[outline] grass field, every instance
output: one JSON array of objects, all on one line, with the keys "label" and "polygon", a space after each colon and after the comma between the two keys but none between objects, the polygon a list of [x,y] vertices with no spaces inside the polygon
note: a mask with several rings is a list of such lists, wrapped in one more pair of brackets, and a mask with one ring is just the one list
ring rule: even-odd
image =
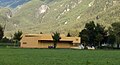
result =
[{"label": "grass field", "polygon": [[80,50],[64,49],[11,49],[1,48],[0,51],[0,65],[120,65],[120,50]]}]

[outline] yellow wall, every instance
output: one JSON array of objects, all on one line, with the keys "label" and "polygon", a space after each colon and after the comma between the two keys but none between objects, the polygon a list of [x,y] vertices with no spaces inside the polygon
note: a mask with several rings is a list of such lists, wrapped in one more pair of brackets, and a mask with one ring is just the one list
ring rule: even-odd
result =
[{"label": "yellow wall", "polygon": [[[31,36],[30,38],[29,36],[26,37],[24,34],[20,42],[21,42],[21,46],[22,48],[48,48],[48,46],[53,46],[53,41],[52,41],[52,38],[51,35],[49,35],[47,36],[47,35],[41,36],[41,35],[38,36],[39,35]],[[71,48],[71,47],[75,47],[78,46],[79,44],[78,42],[80,41],[79,37],[62,37],[61,41],[62,40],[62,42],[60,42],[57,44],[57,48]],[[44,40],[44,41],[41,41],[41,40]],[[77,38],[78,40],[76,40]],[[48,41],[49,39],[50,41]],[[67,42],[66,40],[68,40]],[[70,40],[71,42],[69,42]],[[26,44],[24,44],[25,42]],[[48,39],[46,40],[46,39]],[[72,40],[74,40],[72,41]],[[45,40],[44,39],[45,39]],[[63,41],[64,41],[64,42]]]}]

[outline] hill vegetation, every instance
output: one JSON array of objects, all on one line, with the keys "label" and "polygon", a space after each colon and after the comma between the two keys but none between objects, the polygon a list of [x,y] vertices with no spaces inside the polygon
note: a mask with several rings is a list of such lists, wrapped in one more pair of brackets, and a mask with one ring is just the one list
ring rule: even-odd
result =
[{"label": "hill vegetation", "polygon": [[[31,0],[22,6],[13,10],[12,9],[2,8],[0,10],[0,23],[4,25],[6,23],[6,27],[5,31],[7,35],[9,35],[14,32],[18,30],[22,30],[25,33],[37,33],[41,32],[46,33],[50,33],[56,31],[67,34],[69,31],[73,36],[78,35],[79,31],[83,29],[84,25],[90,21],[94,20],[97,23],[99,23],[105,26],[109,26],[114,22],[120,22],[120,1],[118,0],[103,0],[105,1],[99,0]],[[6,11],[8,12],[12,12],[12,17],[10,18],[9,19],[6,15]],[[6,22],[6,20],[10,21],[8,22]]]}]

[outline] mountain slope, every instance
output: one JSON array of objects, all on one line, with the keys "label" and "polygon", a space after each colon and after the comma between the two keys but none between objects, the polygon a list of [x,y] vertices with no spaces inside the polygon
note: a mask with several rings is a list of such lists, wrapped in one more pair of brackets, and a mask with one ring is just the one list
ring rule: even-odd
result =
[{"label": "mountain slope", "polygon": [[0,6],[2,7],[6,7],[15,8],[20,5],[24,5],[23,4],[30,1],[31,0],[0,0]]},{"label": "mountain slope", "polygon": [[38,32],[48,33],[56,31],[58,31],[62,33],[66,33],[69,32],[73,35],[77,35],[80,30],[84,27],[84,24],[92,20],[93,20],[98,23],[102,24],[106,26],[110,26],[111,23],[116,22],[120,22],[120,1],[118,0],[103,0],[105,1],[99,0],[33,0],[27,3],[23,6],[21,8],[17,9],[15,13],[13,13],[13,15],[9,20],[11,23],[12,27],[8,26],[7,28],[6,26],[6,33],[11,32],[10,30],[9,32],[9,28],[11,28],[12,32],[15,31],[19,29],[24,31],[26,33],[40,33]]}]

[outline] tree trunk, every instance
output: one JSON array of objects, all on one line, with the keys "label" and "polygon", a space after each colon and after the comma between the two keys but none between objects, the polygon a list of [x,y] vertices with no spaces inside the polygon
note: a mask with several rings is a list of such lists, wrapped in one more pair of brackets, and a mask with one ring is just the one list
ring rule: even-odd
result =
[{"label": "tree trunk", "polygon": [[57,43],[58,42],[54,42],[54,49],[56,49]]},{"label": "tree trunk", "polygon": [[117,44],[117,48],[119,48],[119,44]]},{"label": "tree trunk", "polygon": [[99,41],[99,43],[99,48],[101,45]]},{"label": "tree trunk", "polygon": [[112,49],[114,45],[115,44],[111,44]]}]

